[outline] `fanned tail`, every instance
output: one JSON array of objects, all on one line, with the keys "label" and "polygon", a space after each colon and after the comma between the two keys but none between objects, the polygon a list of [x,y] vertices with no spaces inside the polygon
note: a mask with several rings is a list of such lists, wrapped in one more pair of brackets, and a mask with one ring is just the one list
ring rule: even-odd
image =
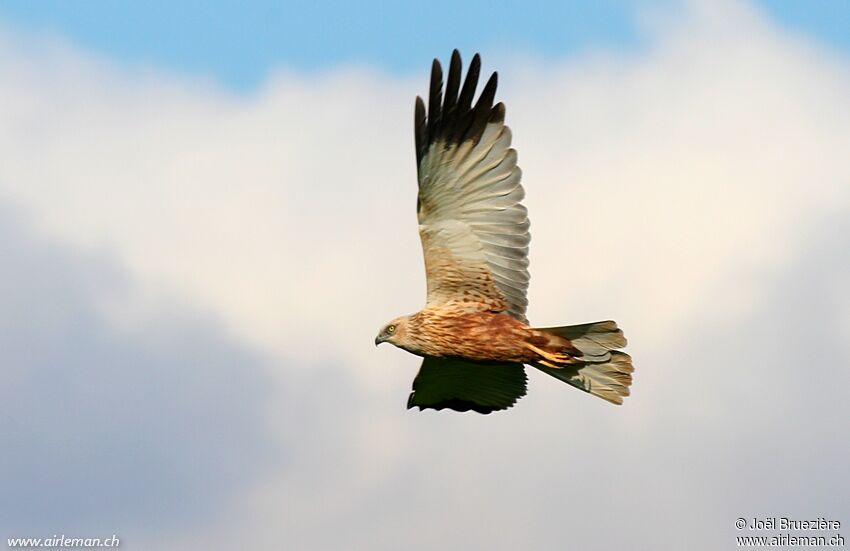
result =
[{"label": "fanned tail", "polygon": [[627,342],[622,332],[613,320],[572,326],[544,328],[534,329],[569,340],[571,347],[579,354],[571,353],[566,361],[560,361],[557,354],[554,359],[542,359],[531,364],[546,373],[578,388],[615,404],[622,404],[624,398],[630,394],[629,388],[632,382],[631,374],[634,370],[630,355],[617,350],[626,346]]}]

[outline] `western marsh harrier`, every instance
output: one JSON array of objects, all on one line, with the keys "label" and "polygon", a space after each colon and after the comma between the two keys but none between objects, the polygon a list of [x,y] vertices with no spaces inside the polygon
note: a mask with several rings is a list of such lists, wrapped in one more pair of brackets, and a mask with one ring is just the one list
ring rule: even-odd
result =
[{"label": "western marsh harrier", "polygon": [[414,407],[486,413],[511,407],[526,391],[525,363],[575,387],[618,405],[628,396],[633,368],[630,356],[617,350],[627,345],[622,332],[613,321],[560,327],[530,328],[525,315],[527,304],[529,227],[516,151],[510,147],[512,133],[504,123],[505,107],[501,102],[493,105],[498,75],[493,73],[473,106],[480,70],[480,58],[476,53],[461,86],[461,57],[456,49],[451,58],[445,92],[443,96],[443,71],[438,59],[433,61],[427,114],[421,97],[415,99],[415,144],[418,167],[418,220],[427,277],[427,304],[419,313],[394,319],[380,331],[374,343],[387,342],[424,358],[408,401],[408,408]]}]

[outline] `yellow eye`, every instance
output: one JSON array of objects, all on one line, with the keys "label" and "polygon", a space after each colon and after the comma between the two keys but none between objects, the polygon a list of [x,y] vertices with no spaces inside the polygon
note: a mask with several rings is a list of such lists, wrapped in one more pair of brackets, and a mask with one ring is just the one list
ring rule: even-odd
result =
[{"label": "yellow eye", "polygon": [[389,334],[395,333],[394,332],[397,326],[393,325],[390,325],[386,328],[386,332]]}]

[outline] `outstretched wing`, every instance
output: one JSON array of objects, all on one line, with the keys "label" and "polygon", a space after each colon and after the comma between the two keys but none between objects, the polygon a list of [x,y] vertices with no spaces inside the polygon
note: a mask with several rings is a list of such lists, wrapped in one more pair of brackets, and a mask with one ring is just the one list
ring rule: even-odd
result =
[{"label": "outstretched wing", "polygon": [[418,374],[413,383],[413,389],[408,400],[408,409],[415,407],[439,410],[446,408],[463,412],[471,410],[484,414],[509,408],[526,393],[526,376],[522,364],[500,363],[476,363],[459,360],[425,357]]},{"label": "outstretched wing", "polygon": [[487,309],[505,312],[524,322],[527,303],[529,224],[525,207],[519,203],[524,196],[516,152],[510,147],[511,132],[504,123],[505,109],[503,103],[493,104],[497,83],[497,74],[493,73],[473,107],[472,102],[480,71],[480,57],[475,54],[461,90],[461,59],[456,49],[452,54],[444,100],[442,67],[437,59],[433,62],[427,117],[423,100],[417,96],[415,112],[415,131],[419,187],[417,211],[426,269],[428,306],[466,300],[486,305]]}]

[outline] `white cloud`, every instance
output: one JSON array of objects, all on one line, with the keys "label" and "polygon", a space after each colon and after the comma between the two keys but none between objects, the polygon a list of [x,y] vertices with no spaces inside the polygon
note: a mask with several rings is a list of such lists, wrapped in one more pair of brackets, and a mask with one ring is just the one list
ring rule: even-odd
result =
[{"label": "white cloud", "polygon": [[[252,546],[296,542],[308,547],[429,548],[449,541],[460,547],[512,548],[525,543],[545,548],[576,539],[585,549],[627,545],[665,547],[662,536],[702,534],[692,548],[731,544],[738,502],[755,514],[786,514],[799,503],[745,499],[740,487],[763,493],[771,487],[754,441],[769,451],[777,474],[815,467],[813,458],[783,454],[764,437],[782,439],[782,401],[809,405],[793,414],[846,417],[846,405],[821,406],[815,391],[800,383],[798,357],[813,354],[793,337],[801,333],[842,357],[817,356],[816,376],[846,382],[846,351],[837,331],[813,335],[795,321],[803,312],[848,324],[825,296],[846,296],[846,283],[828,274],[849,267],[826,230],[850,213],[850,63],[778,27],[740,4],[702,2],[670,18],[647,18],[648,42],[639,54],[588,53],[551,66],[528,60],[485,61],[485,68],[498,68],[524,175],[532,224],[530,318],[543,325],[617,318],[628,334],[637,367],[634,395],[621,410],[534,376],[530,396],[501,417],[401,412],[417,360],[396,350],[374,350],[371,340],[382,321],[420,308],[425,287],[414,214],[415,180],[411,126],[412,97],[426,91],[427,74],[404,80],[367,70],[340,70],[316,77],[280,73],[255,95],[236,97],[209,84],[151,72],[142,76],[62,44],[49,44],[5,30],[0,39],[0,197],[22,211],[42,235],[73,250],[103,251],[117,260],[143,292],[98,302],[115,325],[134,332],[175,297],[211,313],[239,340],[272,360],[274,434],[292,454],[280,470],[234,499],[227,519],[205,533],[151,533],[158,547]],[[837,500],[819,502],[820,478],[809,489],[793,484],[794,495],[833,509],[810,511],[816,515],[839,515]],[[848,450],[819,433],[811,437],[833,457],[847,458]],[[737,418],[767,426],[761,435],[736,424]],[[648,516],[647,501],[667,522]],[[820,256],[806,252],[818,246],[833,252]]]},{"label": "white cloud", "polygon": [[0,438],[5,451],[0,458],[0,483],[7,498],[0,505],[0,532],[9,537],[43,537],[61,533],[93,536],[120,532],[120,537],[138,541],[160,531],[210,522],[243,487],[268,474],[281,459],[280,443],[268,430],[267,408],[273,394],[260,357],[230,339],[191,305],[171,303],[168,308],[154,308],[132,328],[112,326],[101,314],[99,305],[106,295],[113,300],[133,298],[135,289],[108,256],[79,254],[35,239],[15,211],[0,207],[0,254],[4,265],[0,285]]}]

